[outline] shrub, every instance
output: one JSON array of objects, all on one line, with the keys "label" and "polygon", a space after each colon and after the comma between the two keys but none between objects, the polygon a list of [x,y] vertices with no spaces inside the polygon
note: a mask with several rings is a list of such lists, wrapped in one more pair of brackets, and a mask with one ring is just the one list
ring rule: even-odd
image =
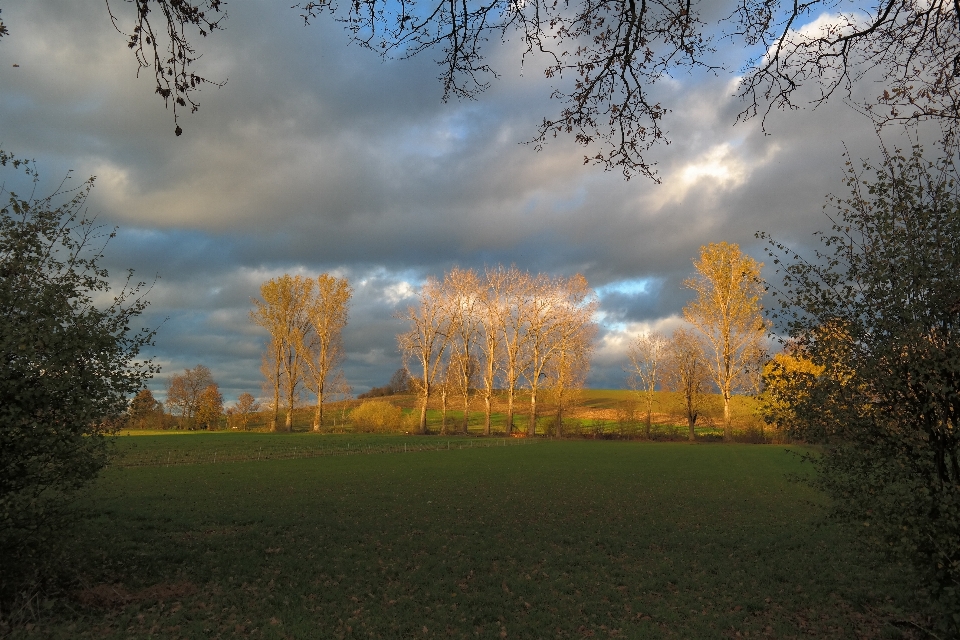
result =
[{"label": "shrub", "polygon": [[402,410],[386,401],[369,400],[362,403],[350,413],[350,420],[354,426],[355,430],[365,432],[389,432],[400,431],[404,424]]},{"label": "shrub", "polygon": [[[0,350],[4,363],[0,370],[0,558],[4,558],[0,579],[0,600],[4,601],[21,591],[21,582],[47,570],[52,548],[72,511],[72,494],[93,479],[109,460],[109,436],[121,426],[131,397],[156,368],[138,354],[152,340],[152,331],[131,332],[130,327],[145,308],[144,284],[129,280],[117,291],[101,263],[105,243],[93,221],[83,218],[86,198],[93,186],[92,178],[73,191],[62,191],[42,199],[22,199],[12,192],[6,192],[8,203],[0,209]],[[20,165],[0,150],[0,164]]]},{"label": "shrub", "polygon": [[898,558],[913,561],[924,579],[933,604],[941,609],[941,630],[951,637],[960,636],[960,395],[960,258],[955,245],[960,233],[960,174],[948,156],[933,165],[925,161],[919,148],[911,155],[891,154],[880,167],[864,167],[876,177],[869,179],[850,169],[847,180],[853,195],[838,201],[832,232],[822,235],[823,249],[808,261],[773,242],[784,280],[780,319],[785,321],[796,360],[807,366],[780,367],[777,393],[768,415],[788,435],[825,444],[823,455],[811,458],[819,471],[815,483],[833,498],[834,516],[859,525],[860,536]]}]

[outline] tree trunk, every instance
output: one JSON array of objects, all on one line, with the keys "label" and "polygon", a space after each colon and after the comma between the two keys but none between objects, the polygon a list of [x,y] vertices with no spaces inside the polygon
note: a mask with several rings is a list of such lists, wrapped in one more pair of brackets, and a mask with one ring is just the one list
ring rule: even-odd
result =
[{"label": "tree trunk", "polygon": [[464,410],[462,428],[462,433],[466,435],[468,433],[469,409],[469,390],[464,395]]},{"label": "tree trunk", "polygon": [[485,412],[484,435],[489,437],[491,434],[492,410],[492,392],[487,391],[484,399],[485,403]]},{"label": "tree trunk", "polygon": [[446,427],[447,399],[447,391],[444,386],[441,390],[441,426],[440,435],[446,435],[447,432]]},{"label": "tree trunk", "polygon": [[320,431],[323,423],[323,393],[321,388],[317,395],[317,404],[316,406],[313,424],[313,431],[318,432]]},{"label": "tree trunk", "polygon": [[507,409],[505,419],[505,432],[508,436],[512,433],[514,412],[514,400],[515,390],[512,385],[507,385],[511,388],[508,388]]},{"label": "tree trunk", "polygon": [[730,411],[730,393],[725,391],[723,394],[724,408],[724,439],[727,443],[733,441]]},{"label": "tree trunk", "polygon": [[651,440],[652,416],[652,411],[648,404],[645,422],[645,440]]},{"label": "tree trunk", "polygon": [[429,387],[424,384],[424,391],[421,395],[421,411],[418,432],[421,436],[427,433],[426,421],[427,417],[427,407],[429,399]]},{"label": "tree trunk", "polygon": [[270,429],[275,432],[279,430],[280,393],[280,361],[278,356],[275,373],[274,384],[274,399],[273,414]]},{"label": "tree trunk", "polygon": [[528,426],[527,435],[531,438],[535,437],[537,414],[537,398],[536,389],[531,389],[531,400],[530,421]]}]

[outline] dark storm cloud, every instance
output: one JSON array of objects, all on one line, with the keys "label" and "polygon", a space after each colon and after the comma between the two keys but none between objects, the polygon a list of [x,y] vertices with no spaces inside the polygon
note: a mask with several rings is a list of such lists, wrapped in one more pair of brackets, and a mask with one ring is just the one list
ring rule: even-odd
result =
[{"label": "dark storm cloud", "polygon": [[266,335],[249,321],[251,301],[263,281],[286,272],[312,275],[329,270],[349,278],[355,290],[346,338],[345,374],[358,391],[384,383],[400,364],[395,335],[404,325],[392,317],[426,275],[439,275],[454,265],[479,268],[500,263],[557,274],[583,273],[601,293],[602,326],[590,384],[619,387],[624,350],[631,335],[649,329],[672,331],[690,294],[682,285],[702,244],[722,240],[738,243],[759,260],[765,256],[753,233],[762,229],[803,247],[825,223],[821,210],[825,193],[842,192],[843,142],[856,157],[874,155],[878,141],[863,118],[839,102],[814,110],[772,115],[765,135],[756,119],[733,126],[742,105],[732,97],[736,80],[728,75],[680,74],[656,87],[654,97],[674,109],[664,120],[672,144],[652,150],[663,184],[631,180],[583,164],[584,150],[567,138],[551,139],[539,153],[528,144],[541,118],[560,109],[547,99],[553,84],[572,79],[544,79],[534,57],[518,70],[518,42],[492,49],[494,67],[503,75],[479,101],[442,103],[436,65],[426,56],[403,62],[381,62],[373,53],[349,45],[340,25],[325,19],[307,28],[286,5],[266,2],[231,4],[227,30],[196,41],[204,54],[197,71],[226,85],[202,89],[200,112],[183,116],[184,136],[174,137],[172,115],[154,94],[149,69],[136,78],[136,64],[102,7],[63,0],[39,0],[4,8],[11,34],[0,44],[0,138],[5,148],[36,159],[51,180],[74,168],[76,177],[97,174],[97,187],[89,204],[103,224],[122,228],[107,254],[112,274],[132,266],[140,278],[154,283],[146,326],[160,326],[154,355],[165,370],[152,386],[160,390],[170,374],[200,363],[210,366],[229,400],[242,391],[259,391],[260,354]]}]

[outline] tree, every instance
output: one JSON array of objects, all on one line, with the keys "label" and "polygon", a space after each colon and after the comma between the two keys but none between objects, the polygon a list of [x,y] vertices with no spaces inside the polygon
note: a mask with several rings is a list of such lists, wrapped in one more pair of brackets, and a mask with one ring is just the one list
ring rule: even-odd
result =
[{"label": "tree", "polygon": [[323,407],[325,387],[333,371],[339,366],[343,359],[342,331],[347,321],[349,301],[352,295],[352,290],[347,280],[322,273],[316,280],[316,290],[309,300],[305,311],[311,331],[301,335],[304,357],[317,398],[313,427],[313,431],[319,431],[323,423]]},{"label": "tree", "polygon": [[571,324],[560,335],[556,354],[547,370],[546,388],[549,390],[556,408],[555,421],[555,430],[557,437],[562,437],[564,416],[569,408],[576,403],[590,369],[590,359],[598,326],[592,319],[596,306],[596,299],[589,301],[590,308],[583,321]]},{"label": "tree", "polygon": [[[0,182],[0,192],[7,202],[0,209],[0,351],[4,363],[0,370],[0,555],[3,559],[0,602],[15,595],[19,583],[44,558],[53,557],[51,548],[57,539],[51,533],[66,523],[74,492],[91,481],[108,462],[110,437],[128,407],[128,400],[158,368],[150,360],[141,358],[141,350],[152,344],[153,331],[129,329],[148,305],[144,297],[149,288],[133,279],[130,271],[117,289],[101,263],[113,231],[104,231],[85,215],[85,202],[93,187],[92,178],[74,189],[64,189],[65,180],[51,195],[40,198],[19,196]],[[36,169],[0,151],[0,164],[25,171],[36,187]]]},{"label": "tree", "polygon": [[199,409],[201,395],[206,388],[214,383],[210,369],[203,365],[198,364],[194,369],[185,369],[183,374],[174,374],[168,382],[166,405],[171,411],[180,415],[182,420],[181,429],[184,423],[189,430],[196,428],[195,418]]},{"label": "tree", "polygon": [[652,412],[656,387],[660,382],[663,375],[663,362],[666,356],[667,346],[667,339],[658,332],[640,334],[629,347],[628,354],[630,361],[630,375],[629,380],[630,386],[641,394],[646,409],[645,430],[645,437],[650,440],[651,434]]},{"label": "tree", "polygon": [[198,429],[211,430],[217,430],[224,412],[223,407],[223,397],[219,390],[218,385],[214,383],[207,386],[201,393],[198,399],[196,415],[196,424]]},{"label": "tree", "polygon": [[393,394],[399,394],[408,393],[411,389],[411,379],[410,374],[406,367],[400,367],[392,375],[387,385]]},{"label": "tree", "polygon": [[260,404],[249,392],[242,392],[239,396],[234,408],[234,412],[238,419],[242,430],[247,430],[250,417],[260,410]]},{"label": "tree", "polygon": [[421,408],[417,433],[426,434],[426,418],[428,404],[435,384],[444,364],[444,353],[449,345],[453,317],[450,311],[450,297],[444,289],[442,283],[433,278],[428,278],[420,289],[418,306],[409,306],[405,316],[398,316],[410,321],[410,329],[406,332],[398,335],[398,343],[405,362],[415,363],[418,378],[414,378],[420,397]]},{"label": "tree", "polygon": [[[562,350],[584,349],[589,353],[589,347],[581,340],[589,333],[587,329],[597,308],[598,300],[583,275],[577,274],[567,279],[560,278],[552,279],[541,275],[531,279],[526,326],[526,335],[523,341],[524,357],[522,370],[530,391],[530,418],[528,422],[528,436],[534,437],[537,418],[537,403],[541,379],[546,378],[556,359],[573,354],[562,354]],[[579,359],[573,356],[570,361]]]},{"label": "tree", "polygon": [[767,327],[762,315],[760,300],[765,290],[759,274],[762,264],[741,253],[738,245],[722,242],[703,246],[698,260],[693,261],[698,275],[685,281],[685,285],[696,292],[696,299],[683,308],[684,316],[706,339],[711,348],[709,362],[713,380],[722,395],[724,411],[724,440],[732,440],[730,401],[733,393],[749,383],[748,367],[754,360],[758,351],[762,349]]},{"label": "tree", "polygon": [[822,247],[810,261],[772,240],[770,250],[784,283],[774,291],[781,305],[774,316],[810,366],[781,387],[780,399],[790,407],[775,418],[795,437],[828,443],[822,455],[810,458],[818,471],[815,483],[833,499],[834,516],[858,524],[861,537],[917,566],[925,588],[942,613],[943,638],[960,634],[960,495],[960,257],[955,245],[960,233],[960,176],[949,155],[932,164],[918,147],[910,154],[893,151],[877,168],[865,162],[861,173],[848,162],[847,182],[852,194],[844,199],[832,199],[832,231],[821,235]]},{"label": "tree", "polygon": [[[490,0],[456,3],[433,0],[421,6],[398,0],[361,0],[341,6],[322,0],[305,0],[295,5],[306,23],[329,11],[342,21],[356,43],[383,56],[404,58],[436,50],[444,98],[472,98],[487,88],[497,72],[487,61],[489,43],[519,37],[522,61],[539,52],[545,62],[545,75],[554,81],[552,97],[560,103],[559,112],[544,118],[533,141],[540,146],[550,137],[568,133],[587,150],[585,160],[630,175],[656,176],[655,165],[644,157],[652,146],[668,140],[662,124],[670,109],[656,98],[654,86],[665,78],[694,70],[724,72],[721,42],[757,57],[736,61],[731,69],[740,75],[738,94],[744,103],[737,120],[768,115],[773,109],[794,109],[809,99],[796,97],[805,87],[815,107],[839,93],[879,125],[937,119],[951,134],[960,124],[960,99],[956,69],[960,55],[960,7],[950,0],[876,0],[851,5],[842,12],[832,0],[812,0],[801,3],[778,0],[743,0],[719,9],[715,3],[672,0],[639,4],[630,0],[583,0],[571,2]],[[176,134],[181,135],[177,109],[197,110],[195,92],[211,81],[191,70],[201,55],[194,51],[189,34],[207,35],[223,27],[222,0],[144,0],[130,4],[134,14],[120,21],[106,3],[116,29],[125,35],[141,69],[153,67],[156,93],[173,108]],[[819,15],[818,28],[800,25]],[[153,25],[153,16],[164,16],[166,24]],[[868,88],[878,78],[883,78],[875,93]]]},{"label": "tree", "polygon": [[514,427],[514,409],[516,393],[520,378],[523,374],[525,343],[527,336],[526,330],[532,297],[532,279],[529,273],[523,272],[513,266],[509,269],[503,271],[499,289],[497,293],[498,317],[500,321],[499,329],[501,333],[500,352],[502,359],[501,372],[507,396],[507,403],[505,419],[505,430],[507,435],[511,434]]},{"label": "tree", "polygon": [[503,294],[509,281],[507,271],[499,267],[486,269],[478,290],[478,346],[482,360],[481,367],[481,377],[483,382],[484,420],[484,435],[490,436],[491,429],[495,383],[499,367],[498,360],[501,354],[502,344],[501,338],[507,311]]},{"label": "tree", "polygon": [[163,404],[156,400],[151,391],[145,388],[140,390],[132,400],[128,409],[128,418],[127,423],[129,429],[152,429],[163,428]]},{"label": "tree", "polygon": [[668,387],[682,395],[688,427],[688,441],[696,441],[695,424],[703,408],[704,396],[710,378],[708,364],[704,355],[705,347],[700,337],[692,331],[679,327],[674,332],[665,348],[664,377]]},{"label": "tree", "polygon": [[799,418],[794,410],[797,398],[804,394],[814,382],[816,378],[824,373],[823,367],[817,366],[795,346],[788,344],[784,352],[776,354],[764,365],[762,372],[764,389],[758,396],[760,413],[765,423],[774,425],[782,435],[798,429]]},{"label": "tree", "polygon": [[310,324],[307,308],[314,281],[300,276],[291,276],[286,274],[261,284],[261,300],[254,299],[255,310],[251,312],[251,319],[270,333],[271,338],[265,351],[263,371],[272,388],[274,397],[271,430],[279,430],[279,416],[281,393],[287,405],[285,431],[291,431],[293,411],[302,381],[305,356],[303,346]]},{"label": "tree", "polygon": [[[338,370],[336,373],[332,382],[330,391],[333,402],[338,402],[340,407],[340,420],[341,424],[345,423],[347,414],[348,402],[353,396],[353,390],[343,374],[342,370]],[[336,414],[334,414],[334,425],[336,428]]]},{"label": "tree", "polygon": [[463,399],[463,415],[461,431],[467,434],[469,417],[469,394],[478,372],[476,353],[480,330],[481,284],[477,273],[470,269],[454,268],[445,275],[445,285],[453,295],[452,309],[456,316],[453,326],[451,351],[449,358],[447,377],[451,390]]}]

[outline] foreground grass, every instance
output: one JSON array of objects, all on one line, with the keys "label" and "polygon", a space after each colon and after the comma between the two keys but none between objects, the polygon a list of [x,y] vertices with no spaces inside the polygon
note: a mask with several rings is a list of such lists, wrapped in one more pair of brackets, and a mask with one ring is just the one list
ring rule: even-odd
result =
[{"label": "foreground grass", "polygon": [[[822,510],[811,491],[784,478],[803,469],[782,447],[584,442],[547,442],[529,446],[109,470],[88,497],[92,514],[77,533],[83,581],[68,604],[17,635],[52,637],[269,637],[273,638],[414,637],[497,638],[798,636],[810,633],[828,637],[897,637],[898,571],[858,552],[845,532],[833,526],[815,526]],[[175,447],[175,436],[157,438]]]},{"label": "foreground grass", "polygon": [[534,440],[503,438],[466,439],[458,436],[428,438],[398,434],[316,434],[311,432],[286,434],[238,432],[147,432],[127,431],[115,440],[114,466],[123,467],[152,466],[172,467],[177,465],[291,459],[362,454],[403,453],[471,448],[518,446],[538,442]]}]

